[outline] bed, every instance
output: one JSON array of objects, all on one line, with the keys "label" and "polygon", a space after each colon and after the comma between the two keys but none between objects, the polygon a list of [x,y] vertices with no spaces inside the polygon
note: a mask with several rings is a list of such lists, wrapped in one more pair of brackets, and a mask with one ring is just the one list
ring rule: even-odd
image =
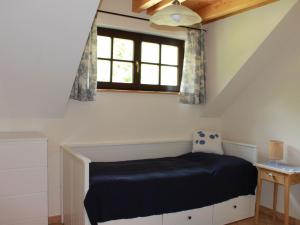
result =
[{"label": "bed", "polygon": [[[111,143],[87,145],[68,145],[62,146],[62,195],[63,222],[67,225],[94,225],[98,224],[105,225],[182,225],[186,224],[209,225],[220,225],[233,222],[253,216],[255,200],[254,192],[256,184],[256,170],[250,165],[256,161],[256,150],[255,146],[223,141],[223,146],[226,156],[218,156],[214,154],[198,153],[191,153],[191,140],[165,140],[159,141],[132,143]],[[207,166],[199,167],[200,163]],[[82,203],[85,202],[86,209]]]}]

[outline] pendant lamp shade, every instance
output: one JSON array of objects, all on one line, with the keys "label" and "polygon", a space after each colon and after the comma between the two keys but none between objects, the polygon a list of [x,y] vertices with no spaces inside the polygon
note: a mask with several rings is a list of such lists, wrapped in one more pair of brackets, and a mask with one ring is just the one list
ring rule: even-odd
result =
[{"label": "pendant lamp shade", "polygon": [[198,14],[187,7],[186,7],[182,5],[177,1],[173,1],[175,2],[171,5],[161,10],[156,13],[150,18],[150,22],[151,22],[158,25],[175,26],[190,26],[199,23],[201,23],[202,19]]}]

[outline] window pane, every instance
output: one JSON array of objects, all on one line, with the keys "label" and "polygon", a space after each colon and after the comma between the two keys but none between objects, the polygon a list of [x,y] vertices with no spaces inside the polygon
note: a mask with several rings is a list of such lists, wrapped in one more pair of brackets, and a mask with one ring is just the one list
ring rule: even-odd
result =
[{"label": "window pane", "polygon": [[97,36],[97,56],[100,58],[111,58],[111,39],[110,37],[102,36]]},{"label": "window pane", "polygon": [[163,64],[174,65],[178,65],[178,47],[169,45],[162,45],[162,52],[161,54],[162,58],[161,63]]},{"label": "window pane", "polygon": [[159,63],[159,44],[152,43],[146,42],[142,42],[142,62],[157,63]]},{"label": "window pane", "polygon": [[110,82],[110,66],[111,68],[110,61],[108,60],[98,60],[97,67],[97,81],[104,82]]},{"label": "window pane", "polygon": [[114,43],[113,58],[115,59],[124,60],[128,60],[132,61],[133,59],[133,55],[134,49],[133,51],[134,43],[132,40],[124,39],[114,38]]},{"label": "window pane", "polygon": [[161,85],[177,86],[178,82],[178,78],[177,77],[178,71],[177,67],[167,66],[162,66],[161,69]]},{"label": "window pane", "polygon": [[159,66],[155,65],[142,64],[141,67],[141,84],[147,84],[158,85],[159,83]]},{"label": "window pane", "polygon": [[122,83],[133,83],[133,64],[131,63],[124,62],[120,62],[114,61],[113,64],[113,82]]}]

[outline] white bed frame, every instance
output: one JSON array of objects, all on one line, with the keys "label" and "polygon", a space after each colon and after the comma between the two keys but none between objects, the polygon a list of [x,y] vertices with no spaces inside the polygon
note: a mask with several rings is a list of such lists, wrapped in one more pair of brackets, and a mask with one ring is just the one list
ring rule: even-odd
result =
[{"label": "white bed frame", "polygon": [[[170,140],[162,140],[120,143],[109,143],[81,144],[63,145],[61,148],[61,188],[62,198],[61,206],[62,210],[63,222],[66,225],[90,225],[83,203],[86,194],[89,188],[89,163],[94,162],[104,162],[119,161],[176,156],[192,151],[192,140]],[[222,225],[244,219],[254,216],[255,196],[240,196],[239,198],[233,199],[220,204],[194,210],[148,217],[123,220],[116,220],[98,224],[102,225],[195,225]],[[257,156],[256,146],[228,141],[223,141],[223,148],[226,155],[237,156],[256,164]]]}]

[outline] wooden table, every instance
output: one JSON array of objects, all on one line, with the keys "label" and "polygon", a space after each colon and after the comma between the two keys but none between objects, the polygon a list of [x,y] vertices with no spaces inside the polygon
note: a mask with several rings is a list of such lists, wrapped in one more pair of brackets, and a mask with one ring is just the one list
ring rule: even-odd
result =
[{"label": "wooden table", "polygon": [[262,186],[262,181],[265,180],[274,183],[273,202],[273,218],[275,221],[276,215],[277,199],[278,189],[278,185],[284,185],[285,190],[284,211],[284,225],[289,225],[289,216],[290,194],[290,187],[296,184],[300,184],[300,171],[293,172],[274,166],[270,166],[266,164],[262,163],[258,163],[254,166],[256,166],[258,170],[258,184],[256,198],[256,224],[258,224],[259,218],[259,212],[261,196]]}]

